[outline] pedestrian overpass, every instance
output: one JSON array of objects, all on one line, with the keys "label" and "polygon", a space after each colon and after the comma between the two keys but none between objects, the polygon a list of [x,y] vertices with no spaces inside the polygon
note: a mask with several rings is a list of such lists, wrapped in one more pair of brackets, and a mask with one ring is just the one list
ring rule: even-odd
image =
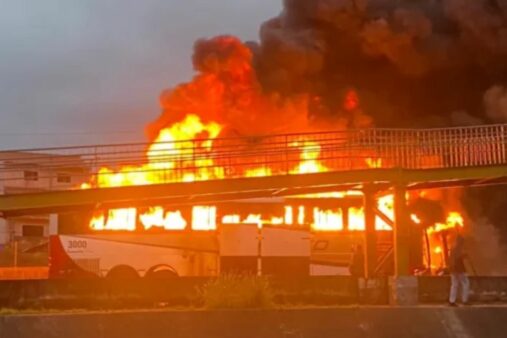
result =
[{"label": "pedestrian overpass", "polygon": [[[100,208],[117,208],[130,206],[196,204],[211,203],[220,201],[350,190],[361,190],[364,194],[367,252],[369,239],[374,240],[375,224],[375,194],[389,189],[395,196],[395,263],[397,274],[406,274],[408,270],[407,245],[409,218],[406,208],[406,190],[507,183],[507,124],[468,127],[433,129],[370,129],[258,136],[254,137],[186,140],[151,145],[142,143],[130,144],[51,148],[0,152],[0,184],[5,187],[22,185],[30,188],[32,182],[19,173],[37,169],[37,191],[20,189],[0,195],[0,212],[3,217],[27,214],[59,212]],[[94,184],[109,179],[114,183],[107,187]],[[129,178],[127,184],[117,173],[121,169]],[[91,186],[81,190],[80,183],[91,182]]]},{"label": "pedestrian overpass", "polygon": [[[146,156],[149,145],[145,143],[0,151],[0,186],[27,187],[27,189],[6,190],[0,198],[0,212],[5,216],[32,213],[41,213],[100,207],[109,208],[136,205],[199,203],[227,200],[358,189],[375,186],[377,190],[389,189],[396,185],[411,189],[422,189],[446,187],[497,184],[507,182],[507,124],[441,129],[378,129],[274,135],[246,138],[224,138],[214,140],[211,148],[202,140],[179,141],[163,144]],[[80,183],[97,181],[117,174],[118,169],[126,167],[131,176],[141,175],[157,177],[154,181],[112,183],[110,187],[80,189]],[[22,174],[29,169],[39,171],[36,185]],[[59,182],[63,173],[71,184]],[[324,168],[318,168],[315,163],[323,164]],[[303,170],[294,170],[301,165]],[[103,171],[104,166],[112,171]],[[196,174],[187,179],[189,173]]]}]

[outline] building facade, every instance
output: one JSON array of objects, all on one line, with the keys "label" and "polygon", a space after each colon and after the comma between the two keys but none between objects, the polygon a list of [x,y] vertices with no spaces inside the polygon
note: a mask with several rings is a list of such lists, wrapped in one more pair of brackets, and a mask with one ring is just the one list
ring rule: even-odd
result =
[{"label": "building facade", "polygon": [[[88,171],[85,165],[75,165],[83,163],[75,156],[71,156],[35,153],[23,151],[2,151],[0,155],[0,194],[13,194],[37,192],[48,190],[77,188],[83,182],[87,180]],[[47,243],[49,235],[56,233],[57,229],[50,225],[50,215],[43,214],[41,215],[26,215],[14,217],[0,218],[0,266],[37,265],[44,262],[44,256],[47,257]],[[28,253],[34,253],[40,257],[33,261]]]}]

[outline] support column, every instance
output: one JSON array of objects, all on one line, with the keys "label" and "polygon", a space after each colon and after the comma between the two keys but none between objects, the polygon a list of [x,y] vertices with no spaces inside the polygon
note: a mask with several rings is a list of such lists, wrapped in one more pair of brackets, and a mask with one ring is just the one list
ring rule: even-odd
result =
[{"label": "support column", "polygon": [[367,188],[363,190],[364,196],[364,200],[365,236],[365,271],[367,278],[373,278],[377,264],[377,238],[376,233],[375,222],[376,216],[375,211],[377,207],[377,203],[374,190],[370,188]]},{"label": "support column", "polygon": [[0,246],[2,246],[10,241],[11,237],[10,229],[8,220],[5,218],[0,218]]},{"label": "support column", "polygon": [[189,233],[192,232],[193,216],[193,205],[187,205],[189,206],[185,206],[180,209],[183,218],[187,223],[187,224],[184,230],[185,231]]},{"label": "support column", "polygon": [[410,229],[411,223],[407,206],[406,191],[406,186],[402,185],[395,185],[394,190],[394,276],[389,280],[390,292],[389,300],[392,305],[413,305],[418,303],[418,282],[417,277],[410,275]]},{"label": "support column", "polygon": [[47,236],[56,235],[59,233],[58,228],[58,214],[50,214],[49,216],[48,231]]},{"label": "support column", "polygon": [[342,210],[342,218],[343,230],[345,231],[349,231],[349,209],[348,207],[344,207],[340,210]]},{"label": "support column", "polygon": [[407,276],[410,274],[409,267],[409,256],[410,252],[409,248],[410,238],[410,222],[409,213],[407,209],[406,187],[402,185],[396,185],[394,191],[394,220],[395,224],[394,229],[394,248],[395,276]]}]

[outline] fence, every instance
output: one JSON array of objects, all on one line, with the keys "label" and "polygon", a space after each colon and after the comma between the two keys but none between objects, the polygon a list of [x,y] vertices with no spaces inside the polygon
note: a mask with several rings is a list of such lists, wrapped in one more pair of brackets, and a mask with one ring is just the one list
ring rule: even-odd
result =
[{"label": "fence", "polygon": [[136,185],[258,176],[291,175],[306,173],[384,168],[419,169],[501,165],[507,163],[507,124],[435,129],[370,129],[233,138],[199,139],[150,144],[146,143],[31,149],[12,151],[0,151],[0,184],[6,187],[18,187],[10,192],[40,189],[62,190],[79,188],[83,182],[89,187]]}]

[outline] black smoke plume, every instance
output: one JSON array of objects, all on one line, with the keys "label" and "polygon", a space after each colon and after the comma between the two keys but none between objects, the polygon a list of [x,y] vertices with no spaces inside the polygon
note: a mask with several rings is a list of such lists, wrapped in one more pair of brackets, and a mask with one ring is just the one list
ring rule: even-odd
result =
[{"label": "black smoke plume", "polygon": [[284,0],[282,13],[261,25],[259,44],[252,43],[257,74],[265,90],[290,95],[301,93],[313,93],[321,97],[329,114],[338,113],[344,90],[356,88],[364,111],[373,118],[375,125],[392,127],[401,126],[417,127],[459,125],[475,121],[492,121],[505,120],[507,94],[503,87],[507,81],[507,0],[413,0],[409,1],[353,0]]}]

